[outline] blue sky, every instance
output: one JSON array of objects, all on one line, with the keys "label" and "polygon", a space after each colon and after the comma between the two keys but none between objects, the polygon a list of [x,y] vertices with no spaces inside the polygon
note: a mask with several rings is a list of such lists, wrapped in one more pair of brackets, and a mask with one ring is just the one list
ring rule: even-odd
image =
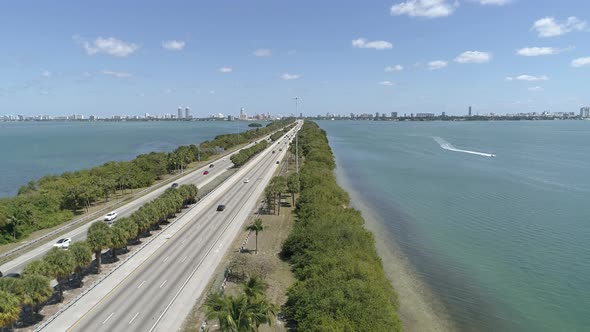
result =
[{"label": "blue sky", "polygon": [[0,55],[0,114],[78,114],[108,116],[115,114],[133,115],[174,113],[177,106],[189,106],[196,117],[214,114],[237,114],[242,106],[249,113],[291,114],[294,110],[293,96],[302,97],[300,110],[305,114],[384,112],[412,113],[425,112],[464,114],[470,104],[478,114],[539,111],[576,111],[590,103],[590,0],[426,0],[352,1],[218,0],[214,1],[106,1],[94,2],[70,1],[3,1],[0,5],[0,38],[3,46]]}]

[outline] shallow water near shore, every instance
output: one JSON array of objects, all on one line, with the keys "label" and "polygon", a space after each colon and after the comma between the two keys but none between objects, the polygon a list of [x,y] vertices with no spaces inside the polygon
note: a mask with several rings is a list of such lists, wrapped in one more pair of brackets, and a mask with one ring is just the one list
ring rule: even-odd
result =
[{"label": "shallow water near shore", "polygon": [[[590,166],[590,121],[585,121],[384,123],[364,121],[318,121],[319,125],[326,130],[337,160],[339,182],[352,193],[353,205],[363,211],[369,228],[376,234],[377,245],[389,277],[405,279],[393,282],[400,296],[401,317],[411,330],[510,331],[583,331],[590,325],[590,278],[590,244],[587,240],[590,233],[590,209],[586,203],[590,194],[590,179],[586,174]],[[412,316],[434,324],[412,329]],[[431,315],[423,314],[424,310],[432,311]]]}]

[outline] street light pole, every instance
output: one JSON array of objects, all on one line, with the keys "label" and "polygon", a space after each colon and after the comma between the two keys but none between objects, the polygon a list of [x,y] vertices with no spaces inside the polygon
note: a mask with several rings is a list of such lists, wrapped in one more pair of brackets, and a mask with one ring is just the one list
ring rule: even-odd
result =
[{"label": "street light pole", "polygon": [[[298,130],[295,134],[296,148],[296,172],[298,175],[299,171],[298,145]],[[295,114],[297,120],[298,118],[298,103],[299,97],[295,97],[296,112]]]}]

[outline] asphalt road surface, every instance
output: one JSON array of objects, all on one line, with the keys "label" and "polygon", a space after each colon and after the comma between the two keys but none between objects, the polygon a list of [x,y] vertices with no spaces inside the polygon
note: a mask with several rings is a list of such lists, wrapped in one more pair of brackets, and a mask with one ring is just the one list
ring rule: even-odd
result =
[{"label": "asphalt road surface", "polygon": [[[228,229],[234,229],[236,234],[251,211],[252,198],[256,200],[278,166],[276,162],[284,156],[287,146],[282,138],[279,143],[284,151],[279,152],[276,144],[262,153],[266,154],[243,176],[232,186],[218,194],[218,198],[202,208],[201,212],[191,219],[189,223],[173,236],[124,280],[71,327],[70,331],[141,331],[162,330],[155,325],[163,323],[168,309],[198,269],[207,269],[206,273],[210,276],[216,269],[200,265],[211,253],[216,253],[218,257],[216,265],[221,261],[224,253],[214,249],[221,247],[219,240]],[[181,303],[189,309],[201,294],[190,294],[191,303]],[[218,204],[224,204],[227,208],[220,212],[216,210]],[[207,283],[210,278],[203,278],[200,283]],[[243,178],[248,178],[250,183],[244,183]]]},{"label": "asphalt road surface", "polygon": [[[233,165],[229,155],[221,159],[211,162],[215,165],[210,169],[209,164],[199,169],[189,173],[185,176],[176,180],[179,185],[192,183],[201,188]],[[4,274],[16,272],[20,273],[27,264],[33,260],[40,258],[46,254],[57,240],[56,239],[48,241],[42,245],[17,257],[14,259],[0,266],[0,270]],[[130,202],[116,209],[119,218],[129,216],[145,204],[161,195],[170,186],[166,185],[154,190],[149,193]],[[104,220],[104,216],[100,216],[92,221],[84,224],[70,231],[62,236],[64,238],[71,238],[73,242],[83,240],[86,238],[87,229],[95,222]],[[209,175],[202,175],[205,170],[209,171]]]}]

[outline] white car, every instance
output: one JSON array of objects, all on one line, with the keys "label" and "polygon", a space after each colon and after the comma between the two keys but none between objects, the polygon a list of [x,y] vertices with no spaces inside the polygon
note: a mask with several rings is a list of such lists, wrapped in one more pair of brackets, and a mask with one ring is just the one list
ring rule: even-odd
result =
[{"label": "white car", "polygon": [[117,212],[113,211],[109,213],[105,216],[104,220],[107,221],[112,221],[116,219],[118,215]]},{"label": "white car", "polygon": [[244,183],[249,183],[249,179],[247,178],[245,178],[244,181]]},{"label": "white car", "polygon": [[59,240],[54,244],[54,248],[55,247],[62,249],[68,249],[71,242],[71,239],[69,238],[63,238]]}]

